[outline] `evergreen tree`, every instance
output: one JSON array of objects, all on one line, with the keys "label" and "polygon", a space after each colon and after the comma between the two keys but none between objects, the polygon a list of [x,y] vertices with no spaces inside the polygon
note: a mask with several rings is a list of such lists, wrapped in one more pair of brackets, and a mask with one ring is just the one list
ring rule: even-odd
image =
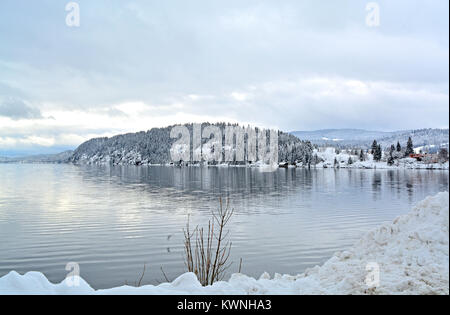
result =
[{"label": "evergreen tree", "polygon": [[397,145],[396,150],[397,148],[397,152],[401,152],[402,149],[400,144],[398,141]]},{"label": "evergreen tree", "polygon": [[376,140],[374,140],[372,145],[371,150],[372,154],[375,154],[378,145]]},{"label": "evergreen tree", "polygon": [[391,145],[390,150],[389,152],[392,157],[393,151],[394,153],[396,149],[394,145]]},{"label": "evergreen tree", "polygon": [[377,162],[381,160],[382,156],[382,152],[381,145],[377,145],[376,149],[375,149],[373,157],[376,162],[377,160]]},{"label": "evergreen tree", "polygon": [[409,137],[407,144],[406,150],[405,152],[405,156],[407,157],[414,153],[413,143],[411,137]]},{"label": "evergreen tree", "polygon": [[448,150],[445,148],[441,148],[438,154],[438,156],[439,162],[444,163],[448,161]]},{"label": "evergreen tree", "polygon": [[348,165],[352,165],[353,163],[353,161],[351,157],[349,157],[348,161]]},{"label": "evergreen tree", "polygon": [[362,149],[360,152],[359,158],[361,162],[365,161],[364,151]]},{"label": "evergreen tree", "polygon": [[394,164],[394,160],[395,161],[393,156],[392,155],[391,153],[387,161],[387,163],[390,167],[391,166]]}]

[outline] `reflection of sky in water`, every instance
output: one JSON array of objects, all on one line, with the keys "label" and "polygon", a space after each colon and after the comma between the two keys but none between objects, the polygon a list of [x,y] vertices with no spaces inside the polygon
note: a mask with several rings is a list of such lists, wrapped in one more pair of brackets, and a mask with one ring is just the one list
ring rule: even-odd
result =
[{"label": "reflection of sky in water", "polygon": [[236,211],[231,229],[233,245],[232,258],[235,262],[232,271],[237,270],[239,258],[244,258],[243,271],[257,278],[263,271],[295,274],[324,261],[337,250],[346,249],[365,231],[408,211],[414,203],[431,194],[448,189],[448,171],[331,170],[279,170],[274,173],[261,173],[257,169],[233,168],[108,167],[59,165],[0,165],[0,276],[13,269],[22,273],[31,270],[43,271],[51,281],[61,281],[66,273],[65,264],[70,261],[80,262],[82,276],[98,289],[134,282],[142,270],[143,264],[147,263],[146,283],[156,283],[163,278],[160,267],[172,278],[183,272],[182,252],[183,244],[182,229],[189,213],[193,224],[206,223],[211,210],[217,208],[219,197],[229,198]]}]

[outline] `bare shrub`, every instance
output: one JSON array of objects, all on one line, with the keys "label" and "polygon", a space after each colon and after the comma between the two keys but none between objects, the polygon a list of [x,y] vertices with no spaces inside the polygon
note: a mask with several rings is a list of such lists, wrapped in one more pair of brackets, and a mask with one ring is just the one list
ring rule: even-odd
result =
[{"label": "bare shrub", "polygon": [[190,231],[189,218],[185,229],[183,230],[185,239],[184,243],[185,247],[185,264],[189,272],[193,272],[197,277],[200,283],[204,286],[210,285],[217,281],[223,280],[226,271],[231,265],[228,261],[230,255],[232,243],[228,239],[229,231],[225,232],[225,228],[235,210],[229,208],[229,199],[224,207],[221,197],[219,200],[219,209],[212,213],[212,217],[208,222],[208,229],[202,227],[196,226],[192,232]]},{"label": "bare shrub", "polygon": [[146,265],[144,264],[143,270],[138,280],[135,281],[134,284],[129,284],[128,281],[125,281],[125,284],[126,286],[131,285],[135,287],[141,287],[143,279],[145,275],[146,271]]}]

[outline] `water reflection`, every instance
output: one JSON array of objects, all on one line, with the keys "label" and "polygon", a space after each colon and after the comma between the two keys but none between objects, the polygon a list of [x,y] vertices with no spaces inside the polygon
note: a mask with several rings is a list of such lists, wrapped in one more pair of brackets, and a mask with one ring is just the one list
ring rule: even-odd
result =
[{"label": "water reflection", "polygon": [[194,224],[206,222],[212,209],[218,207],[218,197],[229,197],[236,211],[231,232],[233,243],[232,260],[244,259],[244,272],[257,277],[264,271],[295,274],[324,261],[335,251],[347,248],[365,231],[408,211],[414,203],[431,194],[448,189],[448,171],[359,170],[331,169],[323,170],[281,169],[273,173],[261,173],[257,169],[237,168],[204,168],[77,166],[66,165],[0,165],[0,276],[13,269],[23,273],[32,270],[42,271],[53,281],[61,281],[65,275],[64,265],[69,261],[80,262],[82,275],[96,288],[105,288],[131,282],[141,273],[143,264],[148,266],[145,282],[152,283],[161,278],[160,267],[172,278],[183,272],[182,253],[183,245],[182,229],[189,213]]}]

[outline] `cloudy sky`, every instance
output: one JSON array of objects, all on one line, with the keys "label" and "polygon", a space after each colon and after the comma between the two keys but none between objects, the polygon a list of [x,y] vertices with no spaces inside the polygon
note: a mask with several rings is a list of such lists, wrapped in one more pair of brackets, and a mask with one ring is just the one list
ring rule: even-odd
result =
[{"label": "cloudy sky", "polygon": [[380,26],[371,28],[366,22],[368,1],[352,0],[292,0],[277,1],[229,0],[225,1],[189,0],[145,1],[109,0],[79,0],[80,27],[66,26],[66,0],[0,0],[0,153],[32,151],[47,152],[75,146],[92,137],[137,131],[183,122],[226,121],[278,128],[288,131],[333,128],[361,128],[375,130],[393,130],[435,127],[449,128],[449,2],[445,0],[393,0],[377,1],[380,9]]}]

